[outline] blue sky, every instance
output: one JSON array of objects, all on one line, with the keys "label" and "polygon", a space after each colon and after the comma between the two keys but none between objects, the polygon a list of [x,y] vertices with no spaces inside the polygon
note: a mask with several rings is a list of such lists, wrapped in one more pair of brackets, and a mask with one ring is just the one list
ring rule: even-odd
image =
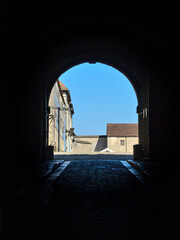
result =
[{"label": "blue sky", "polygon": [[134,89],[129,81],[122,73],[115,69],[111,67],[104,64],[99,63],[93,64],[85,63],[76,66],[70,69],[60,76],[59,79],[70,91],[72,102],[74,107],[75,113],[73,117],[73,126],[77,135],[105,135],[107,123],[137,123],[138,120],[136,112],[137,102],[137,98]]}]

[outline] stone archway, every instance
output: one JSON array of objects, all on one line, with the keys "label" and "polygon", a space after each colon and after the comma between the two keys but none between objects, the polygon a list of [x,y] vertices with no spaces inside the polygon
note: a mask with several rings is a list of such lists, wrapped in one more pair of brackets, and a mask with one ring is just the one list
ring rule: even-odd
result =
[{"label": "stone archway", "polygon": [[76,40],[62,46],[61,47],[57,45],[56,52],[51,53],[46,60],[46,71],[48,68],[47,74],[45,74],[45,78],[46,94],[47,97],[46,102],[46,108],[47,110],[48,97],[52,88],[52,87],[59,76],[70,68],[82,63],[89,62],[89,63],[98,62],[103,63],[112,67],[116,69],[122,73],[128,78],[132,85],[136,93],[137,98],[138,102],[137,111],[139,114],[138,123],[139,121],[139,143],[141,147],[141,158],[149,158],[149,120],[148,116],[149,102],[149,78],[148,80],[149,68],[148,61],[145,61],[144,57],[143,57],[135,51],[125,45],[120,45],[116,42],[110,41],[99,41],[99,39],[93,39],[93,41],[88,39],[83,39],[81,42]]}]

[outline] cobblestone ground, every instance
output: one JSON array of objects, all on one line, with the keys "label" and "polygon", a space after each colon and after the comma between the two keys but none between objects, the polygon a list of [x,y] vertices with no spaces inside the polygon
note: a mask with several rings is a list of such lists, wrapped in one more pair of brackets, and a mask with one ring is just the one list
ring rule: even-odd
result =
[{"label": "cobblestone ground", "polygon": [[87,240],[117,240],[145,239],[143,240],[171,239],[168,235],[168,230],[166,224],[166,216],[163,215],[158,205],[140,182],[122,165],[120,161],[112,160],[88,160],[84,161],[72,161],[62,174],[58,178],[54,185],[55,189],[54,193],[42,217],[38,222],[36,227],[28,240],[46,239],[51,240],[57,239],[62,240],[72,239]]}]

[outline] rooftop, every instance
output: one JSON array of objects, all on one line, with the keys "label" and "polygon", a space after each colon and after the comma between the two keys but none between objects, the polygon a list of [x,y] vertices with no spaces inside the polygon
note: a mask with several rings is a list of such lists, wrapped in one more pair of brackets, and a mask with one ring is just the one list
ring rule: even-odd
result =
[{"label": "rooftop", "polygon": [[[63,93],[65,93],[67,95],[67,99],[69,106],[71,110],[71,113],[74,114],[74,109],[73,105],[71,101],[71,97],[69,89],[59,80],[58,79],[58,83],[60,86],[60,92]],[[62,96],[64,100],[63,94],[62,95]]]},{"label": "rooftop", "polygon": [[69,91],[67,87],[60,81],[59,81],[61,88],[62,91]]},{"label": "rooftop", "polygon": [[110,124],[111,123],[107,124],[107,136],[110,137],[117,137],[126,136],[137,137],[138,135],[138,124]]}]

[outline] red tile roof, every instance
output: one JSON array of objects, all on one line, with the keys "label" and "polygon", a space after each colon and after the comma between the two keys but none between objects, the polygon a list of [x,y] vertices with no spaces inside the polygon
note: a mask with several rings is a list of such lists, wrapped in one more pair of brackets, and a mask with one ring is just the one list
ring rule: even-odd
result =
[{"label": "red tile roof", "polygon": [[59,80],[62,91],[69,91],[67,87],[60,81]]},{"label": "red tile roof", "polygon": [[138,124],[107,124],[107,137],[114,137],[129,136],[133,137],[134,135],[134,137],[138,136]]},{"label": "red tile roof", "polygon": [[71,97],[69,89],[59,80],[58,79],[58,83],[60,86],[60,92],[61,92],[64,103],[65,103],[64,98],[62,92],[66,92],[68,99],[68,103],[71,110],[71,113],[74,114],[74,110],[73,105],[71,101]]}]

